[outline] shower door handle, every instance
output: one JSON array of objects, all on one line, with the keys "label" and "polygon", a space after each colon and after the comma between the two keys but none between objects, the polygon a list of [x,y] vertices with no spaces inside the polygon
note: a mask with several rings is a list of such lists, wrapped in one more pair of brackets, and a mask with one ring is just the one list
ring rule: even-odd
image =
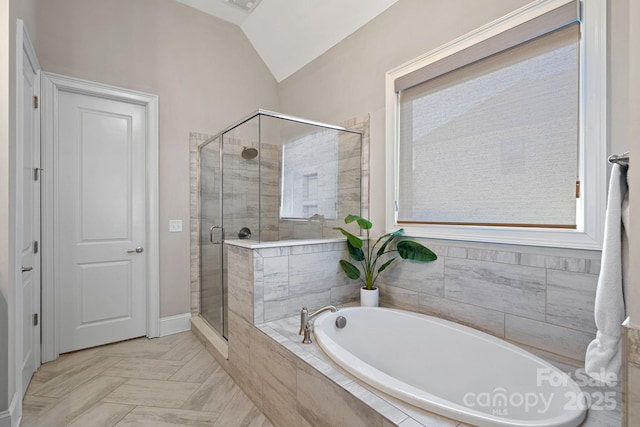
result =
[{"label": "shower door handle", "polygon": [[215,240],[215,242],[213,236],[214,230],[215,229],[221,229],[222,233],[222,238],[224,238],[224,231],[222,227],[217,225],[214,225],[210,227],[210,242],[213,244],[221,244],[222,242],[222,240]]}]

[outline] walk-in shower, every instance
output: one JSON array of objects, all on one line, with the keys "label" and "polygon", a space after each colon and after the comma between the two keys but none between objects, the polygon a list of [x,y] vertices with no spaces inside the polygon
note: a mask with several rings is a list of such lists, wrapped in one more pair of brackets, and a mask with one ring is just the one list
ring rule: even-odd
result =
[{"label": "walk-in shower", "polygon": [[362,134],[358,131],[260,110],[198,146],[198,173],[200,209],[200,314],[221,336],[227,337],[227,274],[225,241],[238,239],[248,242],[268,242],[286,240],[330,238],[341,236],[333,227],[341,225],[346,214],[361,214],[363,181],[362,176],[363,155]]}]

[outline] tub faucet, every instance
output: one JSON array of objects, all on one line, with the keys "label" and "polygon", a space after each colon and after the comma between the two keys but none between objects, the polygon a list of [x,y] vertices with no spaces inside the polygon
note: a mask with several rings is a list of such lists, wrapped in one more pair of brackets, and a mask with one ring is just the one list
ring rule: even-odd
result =
[{"label": "tub faucet", "polygon": [[337,312],[338,310],[335,306],[331,305],[327,305],[315,311],[310,314],[308,312],[307,307],[303,307],[300,313],[301,315],[301,321],[299,335],[303,335],[303,339],[302,343],[307,344],[312,344],[311,333],[311,326],[309,322],[312,318],[321,313],[327,311]]}]

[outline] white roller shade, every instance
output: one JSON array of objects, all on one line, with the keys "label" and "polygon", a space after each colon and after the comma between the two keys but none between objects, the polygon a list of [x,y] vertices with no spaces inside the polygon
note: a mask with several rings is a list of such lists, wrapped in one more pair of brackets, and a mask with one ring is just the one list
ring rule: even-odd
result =
[{"label": "white roller shade", "polygon": [[579,91],[579,25],[575,23],[462,67],[401,90],[399,94],[399,155],[398,222],[483,224],[572,228],[576,226],[576,184],[578,159]]}]

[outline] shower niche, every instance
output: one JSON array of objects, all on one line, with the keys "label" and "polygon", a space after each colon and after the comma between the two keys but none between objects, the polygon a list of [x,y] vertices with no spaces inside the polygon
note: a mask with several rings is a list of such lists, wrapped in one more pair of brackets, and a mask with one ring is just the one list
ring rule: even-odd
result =
[{"label": "shower niche", "polygon": [[305,239],[320,239],[342,237],[333,227],[342,225],[346,214],[367,215],[363,195],[368,187],[363,170],[365,163],[362,131],[315,122],[264,110],[260,110],[201,143],[197,148],[199,205],[199,312],[202,318],[222,336],[227,338],[227,287],[226,242],[233,241],[254,244]]}]

